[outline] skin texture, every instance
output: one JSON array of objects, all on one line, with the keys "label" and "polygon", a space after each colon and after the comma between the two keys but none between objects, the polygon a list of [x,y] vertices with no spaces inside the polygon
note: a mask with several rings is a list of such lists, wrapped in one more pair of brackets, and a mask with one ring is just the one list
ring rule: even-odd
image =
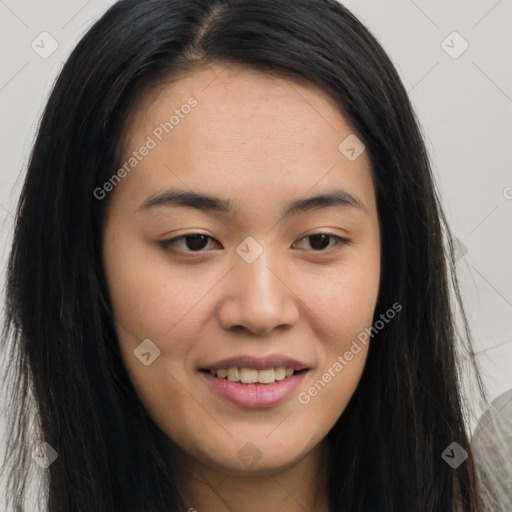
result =
[{"label": "skin texture", "polygon": [[[126,139],[126,160],[151,137],[158,143],[112,191],[104,229],[104,265],[123,359],[134,387],[153,420],[175,445],[179,483],[188,505],[201,512],[274,510],[289,511],[328,511],[324,437],[339,418],[356,388],[366,360],[367,345],[305,405],[297,397],[313,385],[348,349],[362,331],[371,326],[380,284],[380,229],[367,152],[350,162],[337,148],[353,132],[330,97],[314,85],[219,63],[160,86],[142,98],[129,122]],[[244,354],[261,356],[277,353],[307,362],[310,369],[298,390],[277,406],[257,409],[238,407],[214,393],[206,385],[198,369],[224,358]],[[180,207],[159,206],[145,211],[136,210],[147,198],[172,187],[206,193],[232,200],[239,208],[235,215]],[[280,213],[286,202],[329,191],[339,187],[360,199],[366,210],[337,206],[308,211],[282,218]],[[159,142],[151,132],[192,97],[199,103]],[[197,232],[212,237],[199,246],[203,256],[195,257],[185,238],[174,243],[175,253],[159,245],[159,241]],[[144,339],[151,339],[161,354],[147,367],[133,353]],[[264,249],[261,255],[249,264],[235,250],[250,235]],[[247,442],[255,446],[262,457],[250,467],[237,455]],[[308,235],[325,233],[351,240],[348,245],[338,245],[332,237],[318,250]]]}]

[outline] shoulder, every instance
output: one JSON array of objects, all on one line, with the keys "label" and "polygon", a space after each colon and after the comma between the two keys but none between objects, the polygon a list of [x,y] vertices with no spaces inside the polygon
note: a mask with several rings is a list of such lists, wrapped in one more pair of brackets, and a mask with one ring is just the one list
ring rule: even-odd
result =
[{"label": "shoulder", "polygon": [[497,511],[501,510],[512,511],[512,388],[492,401],[489,407],[480,418],[473,434],[471,442],[482,489],[482,496],[489,510]]}]

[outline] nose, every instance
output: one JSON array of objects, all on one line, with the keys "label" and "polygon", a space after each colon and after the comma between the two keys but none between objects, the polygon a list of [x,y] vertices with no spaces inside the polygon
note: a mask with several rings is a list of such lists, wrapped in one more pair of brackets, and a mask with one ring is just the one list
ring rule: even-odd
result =
[{"label": "nose", "polygon": [[245,329],[257,335],[265,335],[278,328],[283,329],[289,328],[297,322],[299,317],[298,298],[293,291],[293,285],[291,281],[291,273],[285,270],[267,257],[265,250],[254,262],[248,263],[241,258],[235,259],[234,267],[228,275],[230,280],[220,306],[217,311],[220,324],[224,329],[235,330]]}]

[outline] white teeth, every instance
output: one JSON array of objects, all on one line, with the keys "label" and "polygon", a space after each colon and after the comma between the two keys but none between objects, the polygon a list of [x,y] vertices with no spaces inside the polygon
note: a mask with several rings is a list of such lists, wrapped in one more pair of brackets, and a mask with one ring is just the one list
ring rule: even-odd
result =
[{"label": "white teeth", "polygon": [[245,384],[255,383],[268,384],[282,380],[293,375],[295,371],[291,368],[279,367],[260,370],[249,368],[242,368],[233,367],[226,369],[210,370],[210,374],[219,378],[228,380],[232,382],[241,382]]},{"label": "white teeth", "polygon": [[[239,373],[238,368],[234,367],[227,369],[227,378],[229,381],[236,382],[240,381],[240,377]],[[219,371],[218,369],[217,374]]]},{"label": "white teeth", "polygon": [[274,369],[269,369],[265,370],[258,370],[257,372],[257,376],[258,382],[263,383],[271,383],[275,381],[275,375]]},{"label": "white teeth", "polygon": [[258,382],[258,370],[254,369],[250,369],[242,368],[240,370],[240,375],[242,383],[254,383]]},{"label": "white teeth", "polygon": [[274,376],[276,380],[281,380],[285,378],[286,376],[286,368],[282,367],[279,367],[274,370]]}]

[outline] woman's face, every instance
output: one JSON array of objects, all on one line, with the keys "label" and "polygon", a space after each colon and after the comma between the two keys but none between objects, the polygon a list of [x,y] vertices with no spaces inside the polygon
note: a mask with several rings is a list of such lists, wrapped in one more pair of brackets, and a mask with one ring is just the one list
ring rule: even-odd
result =
[{"label": "woman's face", "polygon": [[[242,471],[289,467],[317,447],[344,410],[360,379],[368,349],[359,336],[371,326],[380,281],[380,232],[369,158],[331,99],[317,87],[232,66],[216,65],[159,88],[141,101],[130,121],[122,170],[101,190],[112,191],[104,231],[104,263],[119,342],[126,369],[141,400],[158,427],[188,455],[210,467]],[[332,194],[331,200],[312,197]]]}]

